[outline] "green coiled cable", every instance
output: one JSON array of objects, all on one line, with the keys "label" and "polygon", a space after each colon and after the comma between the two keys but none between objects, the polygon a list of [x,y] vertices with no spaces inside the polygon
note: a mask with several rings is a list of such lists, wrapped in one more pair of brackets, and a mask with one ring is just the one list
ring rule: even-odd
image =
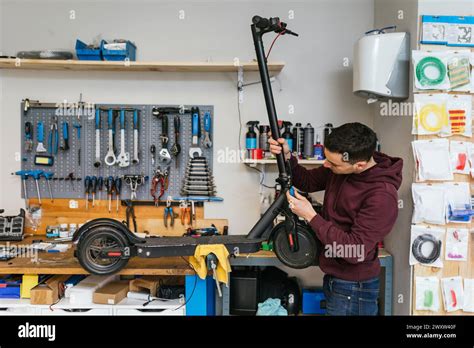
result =
[{"label": "green coiled cable", "polygon": [[[439,58],[431,56],[427,56],[419,61],[416,67],[416,77],[422,86],[434,86],[438,85],[444,81],[446,74],[446,66]],[[425,70],[429,67],[433,67],[437,69],[440,75],[435,79],[428,78],[425,74]]]}]

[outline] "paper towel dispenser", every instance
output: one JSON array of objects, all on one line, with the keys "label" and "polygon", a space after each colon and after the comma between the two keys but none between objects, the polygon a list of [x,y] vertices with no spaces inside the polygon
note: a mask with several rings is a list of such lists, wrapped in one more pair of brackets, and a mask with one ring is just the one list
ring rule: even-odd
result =
[{"label": "paper towel dispenser", "polygon": [[386,99],[404,99],[408,98],[409,90],[409,56],[410,52],[409,45],[409,34],[404,32],[399,32],[385,33],[384,30],[389,28],[384,28],[370,31],[355,44],[354,52],[353,75],[353,92],[357,95],[365,98],[381,100]]}]

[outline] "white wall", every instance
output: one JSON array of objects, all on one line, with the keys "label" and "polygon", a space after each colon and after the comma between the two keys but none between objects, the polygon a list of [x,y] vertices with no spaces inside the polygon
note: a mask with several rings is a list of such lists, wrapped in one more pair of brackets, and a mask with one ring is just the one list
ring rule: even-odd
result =
[{"label": "white wall", "polygon": [[[3,71],[0,70],[0,159],[3,159],[3,151],[4,147],[2,139],[4,139],[4,119],[2,114],[3,104]],[[3,33],[4,35],[3,25],[0,25],[0,55],[3,55]],[[5,168],[2,160],[0,160],[0,182],[4,183],[4,176]],[[5,207],[3,198],[4,196],[3,186],[0,190],[0,209],[3,209]],[[3,0],[0,0],[0,23],[3,23]]]},{"label": "white wall", "polygon": [[[215,61],[230,60],[237,56],[244,62],[255,58],[250,31],[252,15],[279,16],[286,19],[293,30],[301,34],[299,38],[281,37],[273,49],[270,60],[283,60],[287,64],[274,86],[276,104],[280,118],[304,123],[311,122],[314,127],[329,122],[336,125],[351,121],[359,121],[372,126],[373,121],[372,112],[364,101],[352,95],[352,68],[342,66],[345,56],[351,60],[353,44],[364,32],[373,26],[373,0],[264,1],[78,1],[54,1],[50,0],[20,1],[4,0],[3,15],[0,27],[4,29],[3,50],[12,55],[21,50],[49,48],[73,48],[76,38],[89,42],[100,33],[105,38],[128,38],[138,45],[138,60],[194,60],[203,61],[210,57]],[[120,73],[92,72],[3,71],[4,91],[1,102],[2,135],[0,140],[3,174],[18,170],[21,164],[14,161],[14,152],[20,150],[20,101],[26,97],[43,101],[76,100],[82,91],[85,101],[105,103],[132,103],[215,104],[215,119],[214,152],[224,148],[237,149],[239,124],[236,100],[236,74]],[[206,205],[206,217],[211,218],[229,218],[231,234],[246,234],[259,217],[258,173],[240,164],[215,164],[214,171],[218,193],[226,200],[221,204]],[[243,123],[255,119],[266,122],[266,111],[260,84],[245,88],[244,103],[241,107]],[[13,213],[24,204],[20,199],[20,180],[7,174],[1,182],[2,199],[0,203]],[[321,282],[319,270],[301,271],[306,282]],[[247,82],[259,80],[256,73],[244,76]],[[295,107],[295,115],[288,115],[289,104]],[[179,10],[185,10],[185,20],[179,20]],[[269,174],[265,183],[273,185],[273,175]],[[294,19],[287,19],[290,11],[294,11]],[[70,20],[70,14],[73,9],[76,19]],[[14,33],[6,29],[15,27]],[[267,43],[273,38],[268,34]]]},{"label": "white wall", "polygon": [[458,15],[463,16],[474,15],[474,1],[472,0],[419,0],[419,6],[418,11],[419,15]]}]

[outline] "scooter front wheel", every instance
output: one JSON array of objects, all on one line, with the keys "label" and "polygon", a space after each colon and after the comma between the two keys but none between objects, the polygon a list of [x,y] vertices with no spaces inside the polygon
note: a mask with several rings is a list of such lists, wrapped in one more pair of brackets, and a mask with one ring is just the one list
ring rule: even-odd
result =
[{"label": "scooter front wheel", "polygon": [[100,226],[93,229],[82,236],[77,245],[77,257],[79,262],[84,269],[93,274],[100,275],[107,275],[116,273],[122,269],[128,262],[128,258],[125,253],[129,246],[128,242],[123,233],[114,229],[109,226]]},{"label": "scooter front wheel", "polygon": [[321,246],[319,242],[317,241],[313,231],[307,226],[300,224],[297,225],[297,235],[299,247],[296,251],[291,250],[285,223],[284,221],[275,226],[272,233],[273,238],[273,248],[276,255],[283,264],[291,268],[298,269],[306,268],[310,266],[317,265],[317,258],[319,254]]}]

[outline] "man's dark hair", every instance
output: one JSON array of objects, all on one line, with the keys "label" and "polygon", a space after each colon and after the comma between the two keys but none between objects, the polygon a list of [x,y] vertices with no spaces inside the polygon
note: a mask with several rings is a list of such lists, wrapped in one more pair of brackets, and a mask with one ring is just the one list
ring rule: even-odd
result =
[{"label": "man's dark hair", "polygon": [[331,133],[325,138],[324,143],[325,148],[329,151],[342,154],[344,160],[352,164],[353,164],[359,161],[368,161],[372,157],[375,150],[376,149],[377,139],[375,132],[368,127],[360,123],[354,122],[356,123],[347,123],[338,127],[333,129]]}]

